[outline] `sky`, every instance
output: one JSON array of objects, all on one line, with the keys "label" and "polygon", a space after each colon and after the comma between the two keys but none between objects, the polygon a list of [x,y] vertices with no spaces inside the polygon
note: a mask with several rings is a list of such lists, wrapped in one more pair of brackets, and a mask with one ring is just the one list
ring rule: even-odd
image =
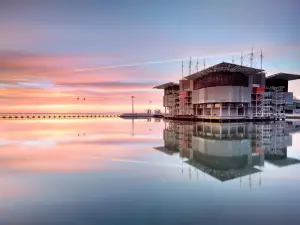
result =
[{"label": "sky", "polygon": [[[143,113],[146,109],[162,108],[162,91],[153,89],[152,86],[171,81],[178,81],[181,77],[181,61],[184,60],[184,75],[188,75],[188,60],[192,56],[192,72],[196,72],[196,59],[199,58],[199,69],[203,69],[203,58],[207,67],[223,61],[231,62],[234,56],[235,63],[239,64],[241,51],[244,55],[244,63],[249,66],[249,54],[254,48],[254,67],[260,67],[260,49],[263,49],[263,67],[269,75],[279,72],[283,72],[300,74],[300,15],[298,11],[300,4],[297,0],[265,0],[255,1],[231,0],[223,1],[211,0],[183,1],[179,0],[161,1],[116,0],[104,1],[68,1],[0,0],[0,112],[129,112],[131,108],[131,96],[135,95],[135,109]],[[300,80],[290,82],[290,91],[300,97]]]}]

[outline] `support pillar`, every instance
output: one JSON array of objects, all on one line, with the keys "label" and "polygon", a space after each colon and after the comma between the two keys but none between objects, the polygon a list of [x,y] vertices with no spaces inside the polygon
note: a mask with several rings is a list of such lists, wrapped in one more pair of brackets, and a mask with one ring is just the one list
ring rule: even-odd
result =
[{"label": "support pillar", "polygon": [[230,117],[231,114],[230,109],[230,102],[228,105],[228,116]]},{"label": "support pillar", "polygon": [[238,116],[238,104],[236,104],[236,116]]},{"label": "support pillar", "polygon": [[220,117],[222,117],[222,103],[220,103]]}]

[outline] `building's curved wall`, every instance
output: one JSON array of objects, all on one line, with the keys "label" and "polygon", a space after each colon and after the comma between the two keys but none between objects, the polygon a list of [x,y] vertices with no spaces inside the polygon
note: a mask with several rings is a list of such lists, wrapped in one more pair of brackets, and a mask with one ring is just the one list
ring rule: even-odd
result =
[{"label": "building's curved wall", "polygon": [[210,103],[231,102],[251,102],[251,88],[247,87],[235,86],[220,86],[216,87],[211,87],[195,90],[193,90],[192,95],[192,104]]}]

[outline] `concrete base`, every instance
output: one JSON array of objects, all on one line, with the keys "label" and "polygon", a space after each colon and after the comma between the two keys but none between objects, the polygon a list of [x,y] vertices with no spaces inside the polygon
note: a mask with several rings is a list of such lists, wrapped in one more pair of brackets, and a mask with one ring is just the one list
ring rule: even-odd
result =
[{"label": "concrete base", "polygon": [[188,116],[182,116],[176,115],[178,116],[164,116],[165,119],[175,120],[190,121],[196,121],[211,122],[222,123],[241,122],[249,122],[251,121],[256,122],[273,121],[280,120],[284,120],[286,119],[264,118],[251,118],[253,119],[242,117],[230,117],[232,118],[226,117],[206,117]]}]

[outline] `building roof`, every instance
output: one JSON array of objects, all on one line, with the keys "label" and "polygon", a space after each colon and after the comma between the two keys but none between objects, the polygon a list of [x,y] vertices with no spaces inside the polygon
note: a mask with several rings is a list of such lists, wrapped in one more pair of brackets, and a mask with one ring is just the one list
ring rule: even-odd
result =
[{"label": "building roof", "polygon": [[283,73],[282,72],[280,73],[274,74],[267,77],[265,78],[268,79],[273,79],[288,80],[288,81],[291,80],[295,80],[300,79],[300,75],[295,74]]},{"label": "building roof", "polygon": [[153,88],[158,89],[164,89],[168,87],[176,86],[180,86],[179,85],[178,83],[171,82],[169,82],[167,83],[153,87]]},{"label": "building roof", "polygon": [[185,77],[187,79],[193,80],[206,75],[217,72],[236,72],[241,73],[247,75],[260,73],[265,71],[264,70],[248,67],[230,63],[223,62],[203,70],[190,75]]}]

